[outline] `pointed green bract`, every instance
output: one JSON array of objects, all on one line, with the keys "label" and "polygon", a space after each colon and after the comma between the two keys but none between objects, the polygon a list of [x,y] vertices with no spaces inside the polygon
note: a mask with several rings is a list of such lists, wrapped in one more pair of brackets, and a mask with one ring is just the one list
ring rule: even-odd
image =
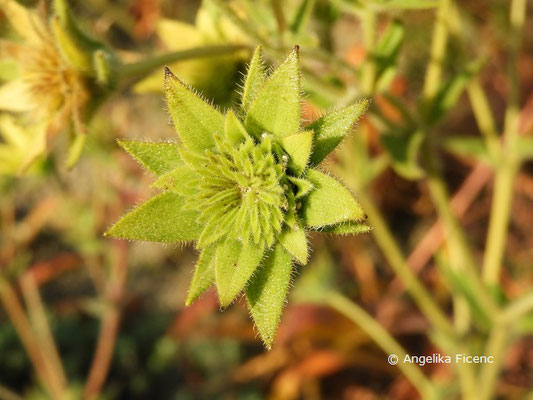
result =
[{"label": "pointed green bract", "polygon": [[300,126],[300,102],[301,90],[298,48],[295,48],[284,63],[277,69],[272,74],[267,80],[251,105],[248,110],[245,121],[245,127],[254,137],[259,137],[262,133],[267,132],[272,134],[278,138],[282,138],[297,133]]},{"label": "pointed green bract", "polygon": [[226,115],[225,126],[225,134],[228,141],[233,145],[237,145],[245,141],[249,137],[246,131],[237,117],[234,112],[230,110]]},{"label": "pointed green bract", "polygon": [[213,134],[223,134],[224,130],[224,116],[197,95],[176,77],[167,68],[165,71],[165,90],[168,108],[170,114],[179,136],[185,146],[189,149],[195,151],[202,151],[206,149],[214,147]]},{"label": "pointed green bract", "polygon": [[194,195],[197,191],[195,185],[195,181],[200,177],[186,165],[180,165],[174,169],[160,176],[152,185],[152,187],[164,190],[173,191],[183,196],[189,196]]},{"label": "pointed green bract", "polygon": [[215,263],[216,247],[212,246],[204,249],[200,255],[196,265],[195,270],[189,289],[186,301],[186,306],[190,305],[203,294],[204,291],[208,289],[215,280]]},{"label": "pointed green bract", "polygon": [[270,349],[273,343],[290,283],[292,266],[290,254],[286,252],[281,244],[277,244],[270,253],[262,266],[256,272],[250,281],[245,291],[247,300],[251,314],[260,336],[267,348]]},{"label": "pointed green bract", "polygon": [[313,187],[312,183],[307,180],[303,178],[288,177],[288,180],[296,187],[295,196],[296,199],[300,198],[306,195],[311,191]]},{"label": "pointed green bract", "polygon": [[307,179],[313,184],[314,188],[304,200],[302,209],[304,220],[307,226],[318,228],[350,220],[357,221],[364,218],[364,212],[351,193],[333,178],[316,170],[308,170]]},{"label": "pointed green bract", "polygon": [[293,169],[297,175],[301,174],[305,169],[310,156],[313,142],[313,131],[306,131],[305,132],[299,133],[282,138],[281,143],[284,149],[290,157],[289,163],[289,167]]},{"label": "pointed green bract", "polygon": [[184,209],[184,205],[185,201],[183,197],[173,192],[165,192],[154,197],[144,204],[136,208],[132,211],[124,216],[106,232],[106,236],[116,237],[115,238],[161,242],[176,242],[196,240],[200,234],[201,230],[197,222],[197,212]]},{"label": "pointed green bract", "polygon": [[262,58],[262,49],[259,45],[255,51],[251,61],[249,65],[243,90],[241,104],[242,110],[246,112],[257,95],[258,94],[266,79],[265,69]]},{"label": "pointed green bract", "polygon": [[299,229],[291,229],[287,227],[282,231],[280,238],[280,242],[283,246],[299,263],[303,265],[307,264],[308,256],[308,245],[307,240],[304,229],[298,226]]},{"label": "pointed green bract", "polygon": [[326,233],[330,233],[343,235],[354,234],[358,234],[367,233],[371,231],[371,227],[363,222],[359,222],[350,221],[342,223],[325,227],[321,231]]},{"label": "pointed green bract", "polygon": [[220,303],[223,308],[232,303],[238,294],[241,293],[253,273],[259,265],[264,253],[263,249],[252,244],[242,244],[242,242],[235,240],[229,240],[217,246],[216,263],[216,280]]},{"label": "pointed green bract", "polygon": [[176,143],[160,143],[136,141],[118,140],[119,145],[131,155],[143,166],[151,172],[157,175],[161,175],[172,170],[182,164],[181,158],[178,152],[178,147]]},{"label": "pointed green bract", "polygon": [[363,100],[348,107],[325,115],[307,126],[306,129],[312,129],[315,134],[315,138],[313,150],[310,160],[311,166],[317,166],[342,140],[351,130],[353,126],[365,111],[369,104],[368,100]]}]

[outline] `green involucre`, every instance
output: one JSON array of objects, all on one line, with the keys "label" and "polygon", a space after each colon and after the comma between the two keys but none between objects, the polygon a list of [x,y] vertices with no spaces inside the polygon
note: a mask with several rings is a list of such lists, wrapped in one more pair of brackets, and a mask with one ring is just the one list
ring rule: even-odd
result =
[{"label": "green involucre", "polygon": [[123,148],[159,178],[152,186],[163,192],[126,215],[107,231],[107,235],[119,238],[165,242],[194,241],[201,252],[186,302],[189,306],[214,282],[222,308],[230,305],[243,291],[259,334],[268,349],[272,345],[290,284],[293,262],[306,265],[308,258],[307,232],[314,231],[342,234],[366,233],[370,228],[364,223],[364,212],[348,190],[332,177],[314,169],[342,140],[365,110],[368,102],[364,101],[326,115],[306,127],[302,126],[300,119],[301,86],[298,47],[294,50],[280,67],[267,77],[258,47],[250,64],[245,82],[240,109],[222,114],[166,69],[165,86],[168,107],[181,143],[120,142]]}]

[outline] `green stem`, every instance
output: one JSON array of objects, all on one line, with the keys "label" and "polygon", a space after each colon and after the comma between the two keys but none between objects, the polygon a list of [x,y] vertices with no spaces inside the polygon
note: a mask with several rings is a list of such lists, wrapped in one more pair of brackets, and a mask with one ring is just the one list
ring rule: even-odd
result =
[{"label": "green stem", "polygon": [[442,72],[442,64],[445,54],[448,36],[448,29],[447,25],[448,21],[448,14],[450,10],[450,0],[440,0],[438,9],[431,43],[430,58],[426,74],[423,90],[424,99],[428,102],[435,98],[440,88]]},{"label": "green stem", "polygon": [[493,329],[489,337],[485,353],[485,355],[493,357],[493,362],[484,364],[482,367],[479,378],[480,385],[479,400],[490,400],[495,389],[499,373],[508,341],[508,326],[498,326]]},{"label": "green stem", "polygon": [[516,169],[505,163],[497,172],[496,171],[491,209],[486,249],[484,256],[483,271],[483,277],[485,282],[490,285],[494,285],[498,284],[502,264],[510,215],[513,188]]},{"label": "green stem", "polygon": [[404,363],[403,361],[408,354],[389,332],[378,322],[362,308],[344,296],[333,291],[327,298],[326,303],[343,315],[350,319],[371,337],[382,349],[386,353],[390,355],[393,354],[398,357],[398,366],[403,373],[420,393],[424,399],[429,399],[436,398],[436,393],[435,388],[432,383],[423,373],[416,363]]},{"label": "green stem", "polygon": [[485,92],[480,83],[478,78],[473,78],[468,85],[467,91],[472,107],[475,118],[480,131],[484,137],[489,151],[492,156],[498,156],[500,148],[496,126],[490,106]]},{"label": "green stem", "polygon": [[447,318],[433,298],[409,267],[406,262],[397,243],[389,229],[381,213],[367,194],[362,190],[358,192],[358,198],[363,208],[368,216],[369,223],[373,228],[372,232],[378,244],[391,267],[403,282],[408,292],[413,298],[423,313],[433,326],[447,336],[454,337],[454,331],[452,326]]},{"label": "green stem", "polygon": [[364,9],[364,13],[362,16],[363,34],[363,38],[366,54],[365,61],[362,67],[362,85],[365,95],[369,95],[373,93],[376,79],[376,67],[374,51],[376,36],[376,13],[368,6]]},{"label": "green stem", "polygon": [[128,79],[141,77],[167,64],[179,61],[201,58],[205,58],[231,54],[249,47],[242,45],[212,45],[173,52],[166,53],[148,58],[135,63],[125,64],[119,67],[119,78],[123,80]]},{"label": "green stem", "polygon": [[502,265],[508,227],[510,216],[514,180],[519,164],[514,155],[514,151],[519,133],[519,103],[520,89],[517,66],[526,11],[527,0],[513,0],[511,4],[510,15],[511,30],[510,35],[510,60],[508,69],[509,83],[509,102],[506,110],[505,121],[505,140],[502,152],[503,158],[502,164],[498,170],[495,179],[491,211],[485,256],[483,266],[483,278],[488,285],[496,285],[499,281]]}]

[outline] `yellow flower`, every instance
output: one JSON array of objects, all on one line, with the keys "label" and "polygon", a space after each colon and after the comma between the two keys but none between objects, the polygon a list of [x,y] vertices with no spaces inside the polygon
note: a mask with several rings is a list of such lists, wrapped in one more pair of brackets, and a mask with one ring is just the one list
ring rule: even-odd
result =
[{"label": "yellow flower", "polygon": [[27,172],[31,167],[35,165],[35,161],[44,153],[46,146],[46,127],[45,123],[38,123],[30,125],[23,125],[12,116],[4,114],[0,116],[0,136],[1,140],[0,147],[0,175],[6,175],[21,174]]},{"label": "yellow flower", "polygon": [[[165,49],[172,51],[180,51],[204,46],[230,44],[238,45],[247,43],[247,39],[233,24],[208,2],[204,1],[197,12],[194,25],[177,20],[161,19],[157,25],[157,34]],[[190,84],[217,103],[231,103],[230,98],[234,90],[234,82],[240,79],[239,68],[248,56],[248,51],[244,50],[228,55],[222,55],[201,59],[193,59],[171,63],[170,68]],[[134,88],[138,93],[159,92],[163,89],[163,68],[160,69],[138,83]]]},{"label": "yellow flower", "polygon": [[0,0],[0,8],[7,18],[16,36],[16,40],[0,38],[0,70],[0,79],[5,79],[7,65],[14,66],[15,72],[0,88],[0,111],[18,113],[27,120],[24,124],[44,124],[48,141],[67,127],[72,130],[74,139],[71,143],[67,160],[68,166],[72,166],[77,160],[82,151],[85,140],[85,125],[91,114],[112,85],[111,74],[113,57],[102,44],[86,36],[79,28],[69,11],[66,0],[53,0],[53,14],[48,16],[44,7],[33,9],[26,8],[13,0]]},{"label": "yellow flower", "polygon": [[56,43],[54,36],[48,24],[43,11],[31,10],[25,8],[12,0],[0,0],[2,8],[13,28],[22,40],[17,42],[2,40],[0,58],[14,61],[18,68],[18,77],[0,87],[0,110],[15,112],[29,112],[31,119],[40,121],[45,120],[50,123],[49,127],[61,128],[70,117],[77,124],[81,122],[80,113],[87,101],[88,95],[86,77],[69,63],[62,54]]}]

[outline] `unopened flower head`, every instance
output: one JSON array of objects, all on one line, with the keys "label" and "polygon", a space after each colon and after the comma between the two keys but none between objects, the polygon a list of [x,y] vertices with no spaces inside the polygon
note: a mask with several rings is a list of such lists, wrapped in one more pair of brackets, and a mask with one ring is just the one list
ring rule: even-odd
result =
[{"label": "unopened flower head", "polygon": [[303,128],[300,120],[301,90],[298,47],[294,49],[285,62],[268,76],[262,62],[261,50],[259,47],[252,58],[244,85],[240,109],[222,114],[166,69],[165,88],[169,111],[180,139],[179,143],[157,143],[125,141],[119,143],[144,166],[159,177],[153,186],[161,190],[159,194],[127,214],[107,231],[107,235],[119,238],[165,242],[195,242],[200,254],[186,302],[191,305],[210,285],[215,284],[221,306],[227,307],[244,291],[251,314],[260,335],[268,348],[273,343],[290,282],[294,262],[306,265],[308,258],[307,234],[313,230],[341,234],[368,232],[369,228],[364,222],[364,212],[348,190],[333,178],[315,168],[338,144],[365,110],[367,102],[363,101],[341,110],[329,113]]}]

